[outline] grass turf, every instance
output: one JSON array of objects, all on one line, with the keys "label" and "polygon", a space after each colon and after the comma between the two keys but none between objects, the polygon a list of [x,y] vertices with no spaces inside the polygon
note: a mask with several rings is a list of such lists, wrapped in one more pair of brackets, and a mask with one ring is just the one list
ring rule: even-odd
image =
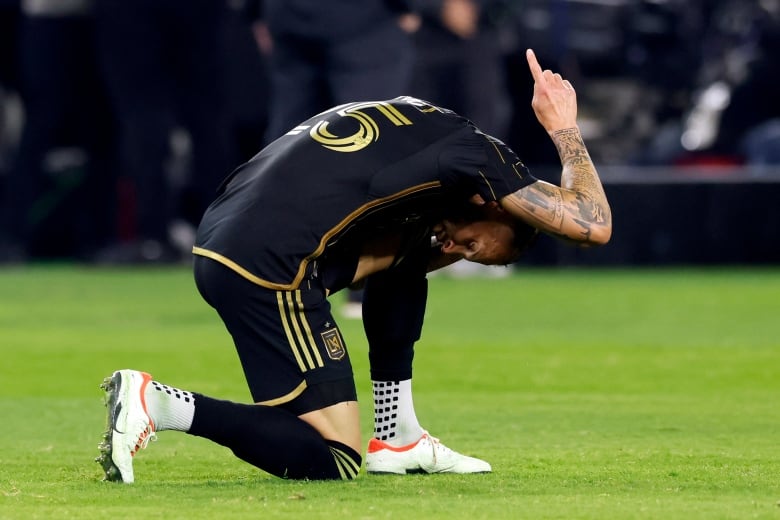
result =
[{"label": "grass turf", "polygon": [[[155,517],[178,518],[470,518],[780,518],[780,377],[779,270],[527,270],[502,280],[432,278],[426,327],[416,355],[415,404],[423,425],[454,449],[490,460],[495,471],[490,475],[362,476],[353,482],[299,482],[278,480],[234,458],[227,449],[175,432],[165,432],[136,458],[136,484],[129,486],[101,482],[100,466],[92,462],[105,423],[99,381],[118,367],[146,369],[164,383],[242,402],[249,399],[231,342],[214,312],[198,297],[187,269],[137,270],[99,270],[68,266],[38,266],[0,271],[0,515],[1,519]],[[359,322],[339,319],[356,371],[365,437],[371,433],[372,420],[365,344]]]}]

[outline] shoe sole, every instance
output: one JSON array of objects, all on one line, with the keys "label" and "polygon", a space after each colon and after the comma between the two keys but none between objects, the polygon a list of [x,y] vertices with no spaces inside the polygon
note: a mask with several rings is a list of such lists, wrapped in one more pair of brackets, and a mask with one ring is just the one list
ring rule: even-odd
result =
[{"label": "shoe sole", "polygon": [[417,469],[406,469],[405,472],[383,471],[376,470],[368,471],[367,469],[366,473],[372,475],[403,475],[422,474],[426,475],[433,474],[459,474],[463,475],[474,474],[487,474],[492,473],[492,470],[463,472],[443,471],[429,472],[423,469],[419,468]]},{"label": "shoe sole", "polygon": [[400,475],[423,474],[430,474],[422,469],[406,469],[402,472],[388,471],[381,471],[377,470],[371,471],[367,471],[367,474],[376,475]]},{"label": "shoe sole", "polygon": [[103,435],[103,441],[97,446],[101,454],[94,460],[100,464],[105,474],[104,481],[117,482],[123,482],[120,470],[115,464],[112,457],[113,453],[112,438],[112,433],[115,429],[116,425],[116,414],[114,412],[118,398],[118,391],[120,387],[122,379],[120,372],[117,371],[111,376],[105,378],[99,387],[106,392],[104,402],[107,409],[106,430]]}]

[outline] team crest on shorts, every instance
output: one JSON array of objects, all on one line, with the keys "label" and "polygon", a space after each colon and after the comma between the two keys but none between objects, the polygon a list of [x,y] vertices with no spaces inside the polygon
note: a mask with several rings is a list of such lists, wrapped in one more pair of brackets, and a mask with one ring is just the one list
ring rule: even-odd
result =
[{"label": "team crest on shorts", "polygon": [[337,328],[333,328],[321,333],[322,338],[328,355],[332,360],[340,360],[345,356],[346,352],[342,339]]}]

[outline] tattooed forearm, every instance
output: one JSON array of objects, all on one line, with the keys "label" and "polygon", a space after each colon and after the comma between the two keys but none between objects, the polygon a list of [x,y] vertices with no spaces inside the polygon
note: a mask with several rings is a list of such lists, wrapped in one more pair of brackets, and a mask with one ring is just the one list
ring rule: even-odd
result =
[{"label": "tattooed forearm", "polygon": [[551,137],[558,151],[562,163],[565,164],[569,162],[590,162],[590,158],[579,131],[577,127],[559,130],[552,133]]},{"label": "tattooed forearm", "polygon": [[591,222],[605,224],[611,222],[611,217],[607,200],[596,170],[579,131],[576,127],[553,132],[551,136],[558,151],[563,168],[562,172],[561,183],[562,188],[571,190],[577,194],[576,201],[577,210],[580,219]]},{"label": "tattooed forearm", "polygon": [[561,186],[556,186],[545,181],[539,180],[503,198],[500,202],[509,213],[542,231],[556,237],[582,245],[599,245],[607,243],[611,237],[612,227],[610,208],[596,170],[579,133],[577,128],[552,132],[552,138],[559,152],[563,169]]}]

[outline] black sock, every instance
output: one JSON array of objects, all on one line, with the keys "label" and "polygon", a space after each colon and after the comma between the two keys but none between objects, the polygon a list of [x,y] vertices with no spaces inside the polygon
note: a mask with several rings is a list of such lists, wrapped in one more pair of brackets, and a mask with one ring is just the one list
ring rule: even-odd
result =
[{"label": "black sock", "polygon": [[373,381],[399,381],[411,379],[415,342],[420,339],[427,299],[427,281],[424,277],[424,271],[422,277],[399,277],[405,272],[394,269],[375,274],[368,278],[363,299],[363,323],[369,346],[370,375]]},{"label": "black sock", "polygon": [[282,478],[318,480],[327,479],[351,479],[357,476],[362,460],[361,455],[342,443],[326,440],[310,425],[286,410],[260,405],[242,404],[210,398],[199,394],[193,394],[195,401],[195,413],[188,433],[209,439],[232,450],[237,457],[269,473]]}]

